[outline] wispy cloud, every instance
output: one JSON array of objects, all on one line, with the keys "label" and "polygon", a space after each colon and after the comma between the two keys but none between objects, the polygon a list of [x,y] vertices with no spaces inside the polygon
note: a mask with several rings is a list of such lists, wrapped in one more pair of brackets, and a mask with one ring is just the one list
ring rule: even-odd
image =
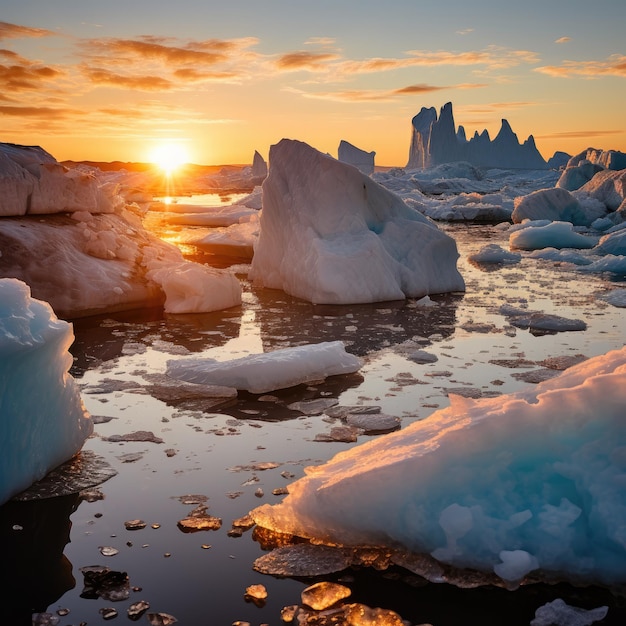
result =
[{"label": "wispy cloud", "polygon": [[4,91],[15,92],[36,90],[42,88],[42,83],[54,81],[65,74],[63,70],[31,61],[10,50],[0,49],[0,60],[5,60],[6,64],[0,63],[0,84],[2,84]]},{"label": "wispy cloud", "polygon": [[36,28],[18,25],[1,21],[0,22],[0,40],[5,39],[36,38],[58,35],[55,32],[41,28]]},{"label": "wispy cloud", "polygon": [[229,40],[211,39],[199,41],[183,41],[172,38],[147,35],[132,39],[101,38],[81,41],[78,46],[83,61],[79,67],[84,76],[95,85],[107,85],[127,89],[153,91],[161,89],[167,91],[203,82],[228,81],[233,82],[241,79],[249,73],[250,62],[259,56],[250,49],[259,42],[256,38],[245,38]]},{"label": "wispy cloud", "polygon": [[313,71],[326,71],[330,70],[329,63],[336,61],[341,57],[338,54],[330,52],[295,51],[281,55],[275,60],[275,65],[279,70],[286,71],[298,71],[302,70]]},{"label": "wispy cloud", "polygon": [[539,54],[526,50],[516,50],[495,46],[489,46],[482,50],[460,52],[454,51],[435,51],[415,50],[407,51],[405,57],[374,57],[362,59],[347,59],[335,51],[296,51],[283,54],[274,60],[274,66],[280,71],[301,71],[316,72],[320,74],[331,74],[335,80],[342,80],[355,75],[388,72],[408,68],[446,66],[474,66],[488,70],[506,69],[525,64],[535,64],[539,62]]},{"label": "wispy cloud", "polygon": [[566,60],[559,66],[543,66],[535,68],[535,71],[552,76],[566,78],[577,76],[589,78],[597,78],[600,76],[615,76],[626,77],[626,55],[615,54],[602,61],[576,61]]},{"label": "wispy cloud", "polygon": [[13,116],[21,118],[25,117],[38,118],[42,120],[59,119],[67,119],[81,113],[78,109],[66,109],[50,107],[26,106],[10,106],[0,105],[0,115]]},{"label": "wispy cloud", "polygon": [[466,35],[472,32],[474,32],[474,28],[467,28],[465,29],[456,31],[456,34],[461,35]]},{"label": "wispy cloud", "polygon": [[555,40],[555,43],[559,44],[566,43],[570,41],[571,41],[571,37],[567,36],[563,36]]},{"label": "wispy cloud", "polygon": [[538,135],[536,139],[572,139],[592,137],[601,137],[625,133],[623,129],[615,129],[613,130],[583,130],[560,132],[555,133]]},{"label": "wispy cloud", "polygon": [[471,85],[466,84],[447,86],[441,86],[425,84],[414,84],[394,89],[383,90],[367,89],[356,89],[312,92],[289,87],[284,90],[309,98],[343,102],[388,102],[401,97],[431,93],[444,90],[453,89],[459,89],[478,88],[486,86],[481,84]]}]

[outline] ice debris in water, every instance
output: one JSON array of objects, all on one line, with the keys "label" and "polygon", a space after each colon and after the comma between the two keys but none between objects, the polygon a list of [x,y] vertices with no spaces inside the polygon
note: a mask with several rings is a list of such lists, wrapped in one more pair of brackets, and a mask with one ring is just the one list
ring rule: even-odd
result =
[{"label": "ice debris in water", "polygon": [[499,310],[501,314],[508,318],[510,324],[518,328],[549,332],[580,331],[587,329],[587,324],[582,320],[574,320],[562,317],[557,315],[514,308],[508,305],[502,305]]},{"label": "ice debris in water", "polygon": [[148,613],[147,616],[148,621],[151,626],[169,626],[179,621],[176,618],[169,614],[165,613]]},{"label": "ice debris in water", "polygon": [[589,610],[571,606],[567,604],[561,599],[557,599],[538,608],[535,614],[534,619],[530,622],[530,626],[588,626],[605,618],[608,612],[608,607],[604,606]]},{"label": "ice debris in water", "polygon": [[338,572],[347,568],[351,563],[351,556],[339,548],[301,543],[283,546],[256,559],[253,565],[254,569],[260,573],[278,576],[318,576]]},{"label": "ice debris in water", "polygon": [[128,576],[126,572],[113,571],[106,567],[100,566],[86,566],[88,567],[79,568],[84,578],[84,587],[80,597],[91,599],[95,599],[99,598],[114,602],[125,600],[130,597],[130,584]]},{"label": "ice debris in water", "polygon": [[301,594],[302,604],[315,610],[321,611],[330,607],[351,595],[351,590],[346,586],[339,584],[325,581],[321,581],[304,589]]},{"label": "ice debris in water", "polygon": [[254,603],[258,606],[262,606],[265,602],[268,596],[268,592],[264,585],[260,584],[254,584],[247,587],[245,594],[245,599]]},{"label": "ice debris in water", "polygon": [[271,352],[251,355],[227,361],[218,361],[208,358],[198,358],[194,357],[167,361],[167,376],[188,382],[228,386],[258,394],[314,381],[320,381],[329,376],[354,373],[361,368],[360,358],[346,352],[343,341],[331,341],[279,349]]}]

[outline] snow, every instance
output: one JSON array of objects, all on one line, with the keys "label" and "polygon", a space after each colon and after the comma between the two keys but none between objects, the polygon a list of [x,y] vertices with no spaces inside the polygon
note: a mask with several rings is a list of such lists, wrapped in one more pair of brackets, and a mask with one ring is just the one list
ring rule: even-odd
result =
[{"label": "snow", "polygon": [[32,298],[29,287],[17,279],[1,278],[0,283],[0,379],[3,383],[0,398],[0,505],[79,452],[84,442],[92,434],[93,424],[83,405],[77,385],[68,371],[74,360],[68,350],[74,339],[72,324],[58,319],[49,304]]},{"label": "snow", "polygon": [[266,353],[254,354],[228,361],[218,361],[209,358],[195,357],[167,361],[167,376],[187,382],[230,387],[258,394],[324,379],[329,376],[353,373],[360,369],[362,363],[357,357],[346,352],[344,344],[340,341],[332,341],[281,349]]},{"label": "snow", "polygon": [[316,303],[346,304],[396,300],[464,289],[464,282],[456,267],[458,254],[454,240],[439,230],[433,222],[409,207],[399,198],[354,168],[323,154],[302,142],[284,139],[270,148],[270,172],[263,184],[263,205],[260,231],[249,276],[257,285],[284,290],[291,295]]},{"label": "snow", "polygon": [[280,504],[260,506],[251,513],[259,526],[330,544],[400,546],[415,553],[426,553],[447,564],[497,574],[507,586],[516,586],[531,572],[549,580],[609,584],[626,581],[626,492],[623,488],[626,464],[626,425],[622,416],[626,400],[626,347],[581,362],[551,379],[506,396],[474,400],[451,396],[451,405],[401,430],[342,452],[323,465],[307,468],[305,476],[289,486],[289,494]]}]

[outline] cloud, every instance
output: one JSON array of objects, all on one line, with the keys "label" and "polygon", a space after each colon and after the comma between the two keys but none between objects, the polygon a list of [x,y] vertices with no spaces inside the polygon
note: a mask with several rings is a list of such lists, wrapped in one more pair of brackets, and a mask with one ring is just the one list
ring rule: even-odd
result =
[{"label": "cloud", "polygon": [[93,83],[100,86],[110,86],[118,88],[139,90],[146,91],[166,91],[174,88],[174,84],[170,81],[160,76],[144,75],[129,76],[115,73],[103,68],[93,68],[84,66],[82,70],[85,76]]},{"label": "cloud", "polygon": [[0,40],[4,39],[37,38],[50,36],[54,36],[57,34],[52,31],[46,29],[23,26],[0,21]]},{"label": "cloud", "polygon": [[65,75],[65,72],[49,66],[31,62],[11,51],[7,50],[0,50],[0,58],[5,58],[10,62],[5,65],[0,63],[0,84],[2,84],[4,91],[17,92],[28,90],[36,90],[42,88],[42,83],[53,81]]},{"label": "cloud", "polygon": [[305,41],[305,45],[332,46],[336,44],[336,39],[329,37],[312,37]]},{"label": "cloud", "polygon": [[211,49],[207,50],[171,46],[158,43],[153,40],[115,39],[90,40],[88,47],[94,56],[130,60],[152,60],[159,61],[167,65],[192,64],[214,65],[226,60],[227,56],[223,51]]},{"label": "cloud", "polygon": [[[345,102],[388,102],[400,97],[425,94],[448,89],[464,89],[469,87],[465,84],[461,85],[444,86],[440,86],[425,84],[414,84],[390,90],[371,90],[363,89],[341,90],[321,92],[308,92],[289,87],[284,90],[308,98]],[[487,85],[474,85],[471,87],[479,87]]]},{"label": "cloud", "polygon": [[474,28],[467,28],[465,29],[456,31],[456,34],[463,35],[470,34],[468,33],[474,32]]},{"label": "cloud", "polygon": [[253,61],[258,55],[249,49],[258,43],[258,39],[250,37],[230,40],[210,39],[199,41],[185,41],[173,38],[148,35],[133,39],[99,38],[80,42],[78,48],[83,60],[79,70],[96,85],[106,84],[122,88],[149,91],[183,88],[188,85],[212,81],[235,82],[248,75]]},{"label": "cloud", "polygon": [[186,83],[195,83],[211,81],[232,81],[238,78],[238,74],[234,72],[208,71],[202,71],[192,68],[181,68],[173,72],[174,77]]},{"label": "cloud", "polygon": [[340,58],[338,54],[330,52],[320,52],[296,51],[281,55],[275,62],[275,66],[282,71],[297,71],[301,70],[316,71],[323,71],[328,69],[328,64]]},{"label": "cloud", "polygon": [[560,44],[565,43],[571,41],[571,38],[567,36],[564,36],[557,39],[556,39],[554,43]]},{"label": "cloud", "polygon": [[611,76],[626,77],[626,55],[615,54],[610,56],[605,61],[574,61],[566,60],[559,66],[543,66],[534,68],[534,71],[556,77],[567,78],[578,76],[589,78],[596,78],[600,76]]},{"label": "cloud", "polygon": [[65,119],[77,115],[80,111],[73,109],[61,109],[49,107],[25,106],[10,106],[0,105],[0,115],[4,115],[22,118],[38,118],[44,121],[54,119]]},{"label": "cloud", "polygon": [[536,136],[537,139],[573,139],[591,137],[598,137],[615,135],[624,133],[624,129],[616,129],[614,130],[598,130],[576,131],[572,131],[560,132],[548,134],[544,134]]}]

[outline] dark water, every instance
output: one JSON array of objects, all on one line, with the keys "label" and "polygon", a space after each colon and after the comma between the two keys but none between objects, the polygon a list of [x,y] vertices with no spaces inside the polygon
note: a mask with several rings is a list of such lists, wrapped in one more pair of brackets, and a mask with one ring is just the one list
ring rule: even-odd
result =
[{"label": "dark water", "polygon": [[[458,226],[449,228],[463,256],[458,265],[467,282],[467,293],[432,296],[435,306],[423,307],[412,301],[353,306],[314,306],[277,291],[255,289],[244,280],[243,306],[213,314],[166,316],[159,309],[76,321],[73,374],[81,387],[87,409],[96,419],[95,434],[84,447],[103,457],[117,472],[93,498],[71,496],[24,503],[12,502],[0,508],[0,536],[4,568],[0,624],[30,625],[32,611],[56,614],[62,626],[105,623],[100,610],[111,606],[119,612],[113,623],[128,623],[127,608],[136,601],[147,600],[151,611],[169,614],[185,625],[229,625],[239,619],[253,624],[281,624],[281,608],[300,603],[300,592],[314,580],[281,579],[256,573],[251,565],[264,551],[251,530],[236,538],[228,535],[232,522],[262,503],[280,501],[272,492],[304,474],[304,467],[320,463],[353,444],[315,441],[315,435],[328,433],[335,422],[321,416],[307,416],[287,406],[303,399],[336,398],[343,404],[379,405],[384,412],[400,417],[403,427],[447,405],[450,389],[476,397],[512,392],[527,384],[517,375],[539,367],[547,357],[583,355],[590,357],[624,345],[624,311],[607,305],[595,296],[616,285],[603,276],[584,277],[556,265],[528,259],[509,267],[477,268],[466,262],[467,255],[487,243],[502,242],[494,228]],[[352,601],[392,609],[413,624],[431,623],[435,626],[528,625],[539,605],[559,597],[580,607],[611,606],[605,624],[626,624],[626,611],[619,596],[602,589],[576,589],[567,585],[532,585],[513,592],[490,588],[463,590],[447,585],[426,584],[398,569],[380,572],[365,569],[325,579],[340,579],[352,589]],[[200,354],[223,360],[293,345],[341,339],[364,362],[359,374],[272,393],[269,398],[244,393],[232,399],[197,397],[162,384],[167,360]],[[504,303],[587,321],[587,331],[538,335],[512,327],[497,309]],[[104,566],[129,576],[130,597],[113,602],[85,592],[83,567]],[[220,530],[183,532],[177,524],[197,506],[189,495],[203,496],[210,515],[223,519]],[[408,359],[402,346],[407,341],[437,356],[437,362],[421,365]],[[252,584],[265,584],[269,597],[262,607],[244,599],[246,587]],[[107,438],[139,431],[150,431],[156,439],[144,441],[112,441]],[[143,519],[146,528],[127,531],[125,521]],[[510,367],[525,360],[537,365]]]}]

